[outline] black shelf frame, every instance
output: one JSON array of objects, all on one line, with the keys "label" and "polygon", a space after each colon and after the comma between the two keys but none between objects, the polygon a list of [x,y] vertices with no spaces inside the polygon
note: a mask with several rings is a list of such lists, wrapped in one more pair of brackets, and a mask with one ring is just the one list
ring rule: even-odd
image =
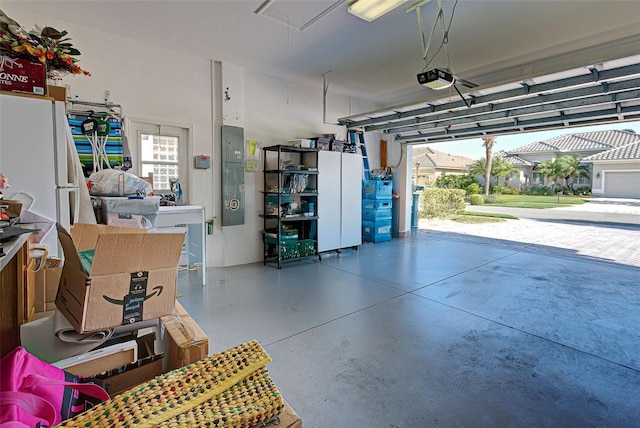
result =
[{"label": "black shelf frame", "polygon": [[[263,192],[263,214],[259,214],[263,221],[263,264],[274,263],[279,270],[286,263],[307,259],[317,256],[321,261],[321,256],[317,251],[317,215],[308,216],[298,215],[284,216],[280,214],[280,207],[286,204],[285,199],[296,198],[301,198],[300,200],[312,201],[315,205],[314,212],[317,212],[317,190],[297,192],[286,192],[282,189],[284,176],[302,174],[309,176],[316,176],[319,172],[317,168],[318,164],[318,150],[314,148],[304,148],[281,145],[263,147],[263,169],[265,190]],[[300,241],[313,242],[314,248],[314,253],[296,257],[282,257],[282,236],[283,225],[287,225],[298,230],[298,246]],[[276,160],[278,166],[282,165],[284,153],[288,159],[298,154],[299,163],[307,166],[307,168],[293,169],[268,169],[268,162]],[[269,196],[277,196],[277,214],[268,214]],[[277,182],[276,190],[266,190],[268,178],[274,178]],[[276,233],[276,244],[267,242],[266,233]],[[317,179],[314,183],[317,189]],[[268,153],[273,153],[269,157]]]}]

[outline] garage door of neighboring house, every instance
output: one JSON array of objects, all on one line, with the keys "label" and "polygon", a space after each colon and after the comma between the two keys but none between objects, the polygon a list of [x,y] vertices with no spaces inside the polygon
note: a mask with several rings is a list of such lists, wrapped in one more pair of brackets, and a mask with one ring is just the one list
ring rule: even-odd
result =
[{"label": "garage door of neighboring house", "polygon": [[634,198],[640,198],[640,171],[616,172],[605,172],[604,183],[604,196],[607,197]]}]

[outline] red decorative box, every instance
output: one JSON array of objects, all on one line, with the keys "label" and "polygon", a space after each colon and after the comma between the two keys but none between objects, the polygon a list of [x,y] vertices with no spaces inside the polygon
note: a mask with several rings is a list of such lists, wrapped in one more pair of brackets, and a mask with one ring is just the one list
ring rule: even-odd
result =
[{"label": "red decorative box", "polygon": [[34,62],[24,59],[16,58],[0,55],[0,90],[40,95],[46,95],[47,86],[46,85],[46,65],[39,62]]}]

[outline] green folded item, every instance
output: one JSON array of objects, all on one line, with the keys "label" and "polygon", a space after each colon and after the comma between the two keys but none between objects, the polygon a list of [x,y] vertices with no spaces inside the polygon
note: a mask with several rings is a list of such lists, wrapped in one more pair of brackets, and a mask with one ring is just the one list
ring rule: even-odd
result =
[{"label": "green folded item", "polygon": [[95,249],[90,249],[92,250],[87,250],[78,252],[79,257],[83,268],[86,274],[90,275],[92,263],[94,258],[95,253]]}]

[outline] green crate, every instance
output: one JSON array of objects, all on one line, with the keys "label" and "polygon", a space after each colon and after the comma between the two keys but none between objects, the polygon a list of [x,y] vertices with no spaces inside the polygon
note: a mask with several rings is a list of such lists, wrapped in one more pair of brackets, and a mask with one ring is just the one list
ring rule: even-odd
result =
[{"label": "green crate", "polygon": [[[288,236],[284,235],[281,235],[280,240],[280,241],[283,245],[292,242],[297,242],[298,240],[298,235],[296,234],[297,235],[292,235]],[[265,241],[266,243],[275,245],[277,242],[277,238],[274,237],[269,235],[265,235]]]},{"label": "green crate", "polygon": [[[280,257],[282,259],[287,259],[300,257],[299,242],[296,236],[296,239],[281,239],[279,247]],[[265,236],[265,242],[272,245],[266,249],[266,255],[271,257],[276,255],[277,241],[275,238],[269,236]]]},{"label": "green crate", "polygon": [[315,241],[313,240],[299,240],[298,243],[298,249],[301,257],[313,255],[316,253],[315,246]]}]

